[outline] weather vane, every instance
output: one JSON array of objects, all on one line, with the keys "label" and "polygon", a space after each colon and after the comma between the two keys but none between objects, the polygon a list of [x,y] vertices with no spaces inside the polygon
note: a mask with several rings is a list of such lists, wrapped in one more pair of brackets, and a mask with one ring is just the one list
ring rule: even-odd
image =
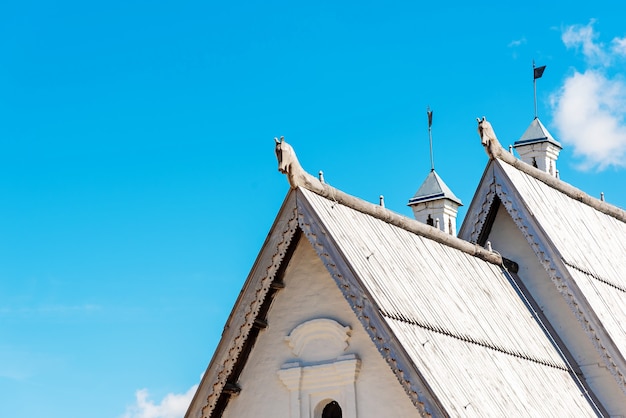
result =
[{"label": "weather vane", "polygon": [[544,65],[545,66],[536,67],[533,59],[533,76],[534,98],[534,103],[535,119],[539,118],[538,117],[537,104],[536,82],[537,79],[541,78],[545,70],[546,66]]},{"label": "weather vane", "polygon": [[434,162],[433,153],[432,132],[432,123],[433,113],[430,109],[429,105],[427,108],[428,122],[429,139],[430,147],[431,170],[432,171],[434,171]]}]

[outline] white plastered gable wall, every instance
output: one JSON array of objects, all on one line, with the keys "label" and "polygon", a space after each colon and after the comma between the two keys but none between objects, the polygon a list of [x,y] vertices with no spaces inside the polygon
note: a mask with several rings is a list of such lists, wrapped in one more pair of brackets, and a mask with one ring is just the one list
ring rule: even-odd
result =
[{"label": "white plastered gable wall", "polygon": [[[285,287],[276,295],[267,317],[268,327],[261,332],[239,378],[240,394],[231,398],[223,414],[225,418],[269,417],[278,418],[319,418],[322,404],[332,399],[338,401],[346,418],[376,418],[387,416],[418,417],[419,413],[411,402],[398,381],[353,312],[339,289],[307,240],[303,237],[299,242],[284,276]],[[323,350],[319,358],[311,357],[311,353],[296,353],[287,338],[297,327],[319,319],[329,320],[341,327],[347,327],[347,347],[341,351]],[[310,379],[296,379],[297,383],[290,382],[287,375],[308,372]],[[309,334],[315,334],[314,327],[310,327]],[[336,358],[321,358],[339,354]],[[328,341],[335,341],[332,336]]]}]

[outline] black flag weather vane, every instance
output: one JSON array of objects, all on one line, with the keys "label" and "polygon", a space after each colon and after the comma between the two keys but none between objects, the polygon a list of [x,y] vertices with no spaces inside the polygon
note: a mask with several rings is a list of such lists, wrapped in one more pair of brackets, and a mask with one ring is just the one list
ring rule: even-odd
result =
[{"label": "black flag weather vane", "polygon": [[433,113],[429,106],[428,108],[427,106],[428,123],[429,137],[430,149],[431,167],[431,171],[434,171],[433,147],[432,140],[432,127]]},{"label": "black flag weather vane", "polygon": [[537,106],[536,81],[537,79],[541,78],[546,68],[545,64],[544,66],[536,67],[533,59],[533,76],[534,98],[534,103],[535,119],[539,118],[538,117]]}]

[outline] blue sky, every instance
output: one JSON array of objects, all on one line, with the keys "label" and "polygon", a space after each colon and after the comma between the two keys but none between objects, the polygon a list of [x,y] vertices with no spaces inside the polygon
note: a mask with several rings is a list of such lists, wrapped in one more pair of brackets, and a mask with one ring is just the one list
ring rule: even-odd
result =
[{"label": "blue sky", "polygon": [[21,0],[0,4],[0,377],[0,416],[167,418],[181,416],[211,356],[231,308],[289,187],[277,170],[272,137],[283,135],[294,147],[304,168],[313,173],[323,169],[327,183],[374,203],[383,193],[388,208],[410,216],[406,204],[430,170],[426,107],[434,109],[433,130],[435,169],[467,207],[488,160],[476,133],[476,117],[486,115],[504,146],[518,139],[533,119],[532,59],[548,68],[537,84],[539,117],[564,148],[558,162],[561,178],[597,197],[603,191],[608,201],[625,208],[626,92],[623,75],[626,51],[623,5],[572,1],[550,3],[387,2],[210,2],[116,1],[101,2]]}]

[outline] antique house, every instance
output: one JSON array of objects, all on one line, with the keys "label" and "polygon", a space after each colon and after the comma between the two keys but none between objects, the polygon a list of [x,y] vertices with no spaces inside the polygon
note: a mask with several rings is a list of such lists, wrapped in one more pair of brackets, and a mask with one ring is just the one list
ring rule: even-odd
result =
[{"label": "antique house", "polygon": [[536,118],[514,146],[520,159],[501,147],[488,121],[479,121],[479,133],[489,159],[457,238],[456,215],[460,202],[433,169],[409,203],[416,217],[411,219],[333,188],[302,170],[291,147],[281,139],[276,142],[279,169],[287,175],[291,187],[225,326],[222,337],[187,413],[187,417],[357,418],[404,417],[566,417],[626,416],[626,212],[588,195],[559,179],[556,164],[561,146]]}]

